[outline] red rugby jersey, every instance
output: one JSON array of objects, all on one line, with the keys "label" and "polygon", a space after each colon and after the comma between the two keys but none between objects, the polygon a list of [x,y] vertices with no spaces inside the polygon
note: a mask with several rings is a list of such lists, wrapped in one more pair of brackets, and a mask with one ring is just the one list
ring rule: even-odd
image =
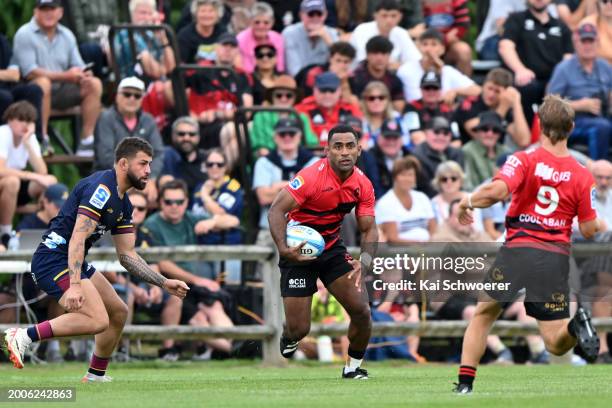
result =
[{"label": "red rugby jersey", "polygon": [[341,226],[344,216],[356,207],[356,216],[374,216],[375,197],[373,187],[370,181],[364,173],[356,167],[350,177],[342,182],[330,166],[327,157],[301,170],[285,188],[298,203],[299,207],[289,212],[288,219],[317,230],[324,237],[326,250],[338,241]]},{"label": "red rugby jersey", "polygon": [[504,181],[513,195],[506,217],[506,240],[516,242],[549,242],[569,244],[573,217],[578,216],[578,222],[586,222],[597,218],[593,203],[595,192],[594,180],[590,172],[572,157],[557,157],[541,147],[517,153],[509,157],[494,179]]}]

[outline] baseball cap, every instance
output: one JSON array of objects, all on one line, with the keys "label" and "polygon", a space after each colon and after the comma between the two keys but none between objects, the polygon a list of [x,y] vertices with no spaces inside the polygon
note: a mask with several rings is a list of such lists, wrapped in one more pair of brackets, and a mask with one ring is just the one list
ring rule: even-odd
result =
[{"label": "baseball cap", "polygon": [[121,80],[120,84],[119,82],[118,90],[120,90],[124,88],[132,88],[137,89],[144,93],[145,89],[145,85],[143,81],[136,77],[132,76],[131,77],[127,77]]},{"label": "baseball cap", "polygon": [[340,117],[340,122],[342,123],[350,126],[361,131],[362,125],[362,120],[359,118],[351,114],[347,114]]},{"label": "baseball cap", "polygon": [[437,72],[433,71],[427,71],[423,76],[421,79],[420,86],[421,88],[428,87],[435,87],[439,89],[441,89],[441,78],[440,76]]},{"label": "baseball cap", "polygon": [[380,134],[384,137],[401,137],[402,133],[400,128],[396,120],[390,119],[392,120],[385,120],[382,125],[380,130]]},{"label": "baseball cap", "polygon": [[318,75],[315,79],[315,87],[318,89],[332,89],[336,90],[340,85],[340,80],[337,75],[332,72],[328,71]]},{"label": "baseball cap", "polygon": [[239,45],[236,36],[230,33],[227,33],[227,32],[220,35],[217,41],[217,43],[224,45],[229,44],[235,46]]},{"label": "baseball cap", "polygon": [[317,11],[325,12],[326,10],[326,5],[324,0],[303,0],[300,7],[300,11],[304,12]]},{"label": "baseball cap", "polygon": [[59,183],[50,186],[44,191],[44,196],[48,201],[53,202],[56,206],[61,207],[66,201],[69,195],[69,191],[66,185]]},{"label": "baseball cap", "polygon": [[479,120],[479,124],[473,129],[476,131],[481,130],[484,128],[491,128],[501,133],[504,131],[504,126],[502,122],[500,115],[493,111],[485,111],[478,115]]},{"label": "baseball cap", "polygon": [[597,30],[595,26],[593,24],[589,23],[585,23],[580,26],[579,27],[577,31],[580,39],[596,39],[597,37]]},{"label": "baseball cap", "polygon": [[291,132],[301,132],[301,128],[300,123],[296,119],[290,118],[281,118],[275,125],[274,129],[276,133]]},{"label": "baseball cap", "polygon": [[50,7],[56,8],[58,7],[62,7],[62,3],[61,0],[36,0],[35,7],[35,8]]},{"label": "baseball cap", "polygon": [[446,130],[451,130],[450,124],[448,120],[444,117],[442,116],[437,116],[433,118],[430,121],[427,126],[428,129],[437,130],[443,129]]}]

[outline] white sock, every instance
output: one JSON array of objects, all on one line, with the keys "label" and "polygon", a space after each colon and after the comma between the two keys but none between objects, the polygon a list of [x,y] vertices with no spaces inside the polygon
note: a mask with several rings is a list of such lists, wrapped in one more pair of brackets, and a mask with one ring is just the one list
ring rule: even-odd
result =
[{"label": "white sock", "polygon": [[12,225],[8,224],[9,225],[0,225],[0,235],[4,234],[8,234],[10,235],[12,231]]},{"label": "white sock", "polygon": [[344,369],[344,373],[353,372],[358,368],[359,368],[363,360],[364,359],[357,359],[350,357],[346,364]]},{"label": "white sock", "polygon": [[94,136],[93,134],[81,139],[81,144],[89,145],[94,143]]}]

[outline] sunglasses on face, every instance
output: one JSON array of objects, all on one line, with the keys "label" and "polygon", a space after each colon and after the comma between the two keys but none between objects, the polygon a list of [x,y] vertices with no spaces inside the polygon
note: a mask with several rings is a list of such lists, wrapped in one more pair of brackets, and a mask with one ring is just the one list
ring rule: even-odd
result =
[{"label": "sunglasses on face", "polygon": [[323,12],[321,11],[311,11],[307,13],[308,17],[312,18],[317,17],[321,17],[323,16]]},{"label": "sunglasses on face", "polygon": [[451,131],[447,129],[437,129],[433,131],[436,135],[440,135],[447,136],[451,134]]},{"label": "sunglasses on face", "polygon": [[170,206],[176,205],[179,206],[183,205],[185,203],[185,199],[178,199],[174,200],[170,199],[164,199],[163,201],[165,205]]},{"label": "sunglasses on face", "polygon": [[279,137],[284,138],[292,138],[298,133],[296,132],[286,131],[288,132],[284,132],[278,133]]},{"label": "sunglasses on face", "polygon": [[274,98],[281,99],[292,99],[295,97],[294,93],[290,92],[274,92],[273,95]]},{"label": "sunglasses on face", "polygon": [[441,177],[440,180],[441,183],[445,183],[449,181],[454,182],[456,182],[458,179],[459,178],[455,176],[451,176],[449,177]]},{"label": "sunglasses on face", "polygon": [[256,59],[265,59],[263,58],[269,59],[274,58],[276,55],[276,53],[272,51],[268,51],[270,52],[257,52],[255,55]]},{"label": "sunglasses on face", "polygon": [[215,167],[220,168],[224,167],[225,165],[225,163],[223,162],[206,162],[206,167],[209,168]]},{"label": "sunglasses on face", "polygon": [[194,137],[198,135],[198,133],[193,131],[177,131],[176,134],[176,136],[180,137],[184,137],[186,136],[190,137]]},{"label": "sunglasses on face", "polygon": [[319,92],[324,93],[335,93],[336,91],[336,89],[332,88],[321,88],[320,87]]},{"label": "sunglasses on face", "polygon": [[271,21],[267,20],[254,20],[253,23],[255,25],[259,25],[266,26],[271,24]]},{"label": "sunglasses on face", "polygon": [[440,88],[433,86],[426,86],[422,88],[423,90],[428,91],[438,91]]},{"label": "sunglasses on face", "polygon": [[612,0],[599,0],[600,2],[601,3],[605,5],[606,4],[611,3],[612,5]]},{"label": "sunglasses on face", "polygon": [[144,212],[147,209],[146,206],[133,206],[134,211]]},{"label": "sunglasses on face", "polygon": [[368,102],[372,102],[377,100],[380,101],[384,101],[388,98],[386,96],[382,95],[369,95],[371,96],[367,96],[366,99]]},{"label": "sunglasses on face", "polygon": [[484,126],[479,129],[479,130],[485,133],[492,132],[497,134],[501,134],[501,132],[499,129],[488,126]]},{"label": "sunglasses on face", "polygon": [[134,92],[122,91],[121,93],[123,97],[128,98],[133,98],[137,100],[141,99],[142,97],[142,93]]}]

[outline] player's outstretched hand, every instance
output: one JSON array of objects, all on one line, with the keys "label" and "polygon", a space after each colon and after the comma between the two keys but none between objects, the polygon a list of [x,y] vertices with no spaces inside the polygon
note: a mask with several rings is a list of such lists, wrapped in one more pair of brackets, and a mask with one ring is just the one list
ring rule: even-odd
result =
[{"label": "player's outstretched hand", "polygon": [[304,241],[297,246],[293,247],[289,247],[285,250],[280,253],[280,256],[291,262],[308,262],[313,261],[314,258],[305,256],[301,254],[301,250],[308,241]]},{"label": "player's outstretched hand", "polygon": [[349,272],[348,277],[349,280],[354,280],[355,282],[355,287],[359,290],[357,291],[361,292],[361,262],[358,260],[353,260],[349,262],[353,267],[353,269]]},{"label": "player's outstretched hand", "polygon": [[79,310],[82,306],[85,299],[83,294],[82,289],[80,284],[75,284],[70,286],[64,295],[65,297],[65,309],[69,312],[75,312]]},{"label": "player's outstretched hand", "polygon": [[167,279],[164,284],[164,289],[169,293],[181,299],[184,299],[189,289],[188,285],[184,282],[179,280],[171,279]]},{"label": "player's outstretched hand", "polygon": [[459,205],[459,212],[457,216],[459,221],[462,225],[467,225],[473,223],[474,219],[473,218],[473,211],[469,208],[467,199],[465,196],[458,205]]}]

